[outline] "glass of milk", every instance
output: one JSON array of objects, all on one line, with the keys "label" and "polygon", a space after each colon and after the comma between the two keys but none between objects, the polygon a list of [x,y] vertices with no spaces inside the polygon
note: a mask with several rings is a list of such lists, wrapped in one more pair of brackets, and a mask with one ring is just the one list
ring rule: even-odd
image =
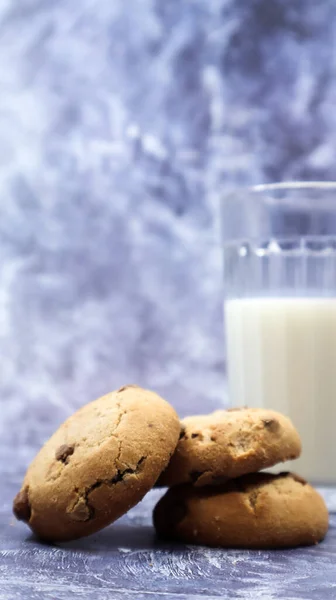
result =
[{"label": "glass of milk", "polygon": [[317,484],[336,484],[336,188],[336,182],[322,183],[295,182],[257,186],[253,188],[227,193],[222,203],[222,222],[224,257],[225,298],[224,302],[229,393],[232,405],[272,408],[289,416],[300,432],[303,444],[302,458],[283,467],[296,471]]}]

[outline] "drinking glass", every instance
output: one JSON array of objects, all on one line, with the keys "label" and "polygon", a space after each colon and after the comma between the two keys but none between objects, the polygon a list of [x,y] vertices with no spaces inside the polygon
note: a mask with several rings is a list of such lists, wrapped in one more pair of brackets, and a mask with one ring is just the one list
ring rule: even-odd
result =
[{"label": "drinking glass", "polygon": [[223,241],[225,294],[224,305],[229,398],[233,406],[263,407],[277,410],[289,416],[301,435],[303,446],[302,458],[284,467],[297,471],[311,481],[322,484],[336,484],[336,445],[335,438],[336,416],[336,182],[291,182],[256,186],[248,189],[233,190],[224,195],[221,206],[221,218]]}]

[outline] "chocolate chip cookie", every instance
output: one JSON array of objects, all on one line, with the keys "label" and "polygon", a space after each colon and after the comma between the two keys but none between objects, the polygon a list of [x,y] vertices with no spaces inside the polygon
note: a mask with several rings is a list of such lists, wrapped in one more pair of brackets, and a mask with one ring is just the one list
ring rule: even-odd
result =
[{"label": "chocolate chip cookie", "polygon": [[288,473],[273,475],[266,473],[255,473],[233,480],[220,487],[197,488],[187,484],[170,488],[155,507],[153,518],[157,534],[166,539],[176,540],[188,543],[218,547],[237,548],[269,548],[292,547],[316,544],[325,537],[328,527],[328,512],[323,499],[319,493],[298,476]]},{"label": "chocolate chip cookie", "polygon": [[17,518],[26,522],[39,537],[49,540],[69,540],[88,535],[113,522],[143,498],[166,466],[176,446],[180,431],[180,422],[173,408],[156,394],[136,386],[126,386],[83,407],[66,421],[45,444],[28,469],[21,490],[14,500],[13,510]]},{"label": "chocolate chip cookie", "polygon": [[220,410],[208,415],[186,417],[181,423],[180,439],[175,452],[166,470],[159,479],[158,486],[171,486],[183,483],[191,483],[196,486],[218,485],[228,479],[268,468],[280,462],[298,458],[301,452],[301,441],[298,433],[289,419],[281,414],[271,410],[245,408],[241,409]]}]

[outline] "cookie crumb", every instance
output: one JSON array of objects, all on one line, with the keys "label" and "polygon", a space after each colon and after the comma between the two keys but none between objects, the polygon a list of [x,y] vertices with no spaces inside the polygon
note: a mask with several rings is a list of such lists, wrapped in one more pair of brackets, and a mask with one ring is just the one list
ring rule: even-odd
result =
[{"label": "cookie crumb", "polygon": [[253,511],[255,511],[256,506],[259,493],[259,492],[256,488],[255,490],[251,489],[248,496],[249,503]]},{"label": "cookie crumb", "polygon": [[87,500],[83,497],[79,497],[77,502],[75,504],[71,509],[67,511],[70,518],[75,521],[84,522],[90,520],[93,515],[91,510],[87,503]]}]

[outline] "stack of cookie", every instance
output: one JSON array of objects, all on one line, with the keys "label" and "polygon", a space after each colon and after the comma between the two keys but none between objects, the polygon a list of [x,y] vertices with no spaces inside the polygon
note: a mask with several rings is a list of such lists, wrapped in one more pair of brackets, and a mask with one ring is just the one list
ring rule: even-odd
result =
[{"label": "stack of cookie", "polygon": [[194,416],[184,419],[178,445],[168,467],[160,478],[158,484],[170,488],[155,507],[153,519],[156,530],[160,537],[196,544],[221,547],[269,548],[288,547],[318,543],[325,536],[328,526],[328,513],[322,497],[299,476],[289,473],[272,474],[259,472],[281,462],[298,458],[301,452],[301,443],[298,433],[289,419],[282,415],[270,410],[244,408],[218,411],[206,416]]},{"label": "stack of cookie", "polygon": [[13,510],[16,517],[26,522],[37,536],[50,541],[66,541],[89,535],[112,523],[140,501],[157,482],[170,488],[157,505],[154,512],[154,524],[159,535],[168,538],[214,546],[257,547],[276,547],[316,543],[324,537],[328,526],[328,514],[323,501],[316,491],[298,477],[288,474],[268,475],[257,472],[278,462],[298,457],[301,449],[299,436],[290,421],[277,413],[261,410],[219,411],[209,416],[191,417],[181,423],[174,409],[156,394],[133,385],[123,387],[83,407],[68,419],[44,445],[28,469],[21,489],[14,500]]}]

